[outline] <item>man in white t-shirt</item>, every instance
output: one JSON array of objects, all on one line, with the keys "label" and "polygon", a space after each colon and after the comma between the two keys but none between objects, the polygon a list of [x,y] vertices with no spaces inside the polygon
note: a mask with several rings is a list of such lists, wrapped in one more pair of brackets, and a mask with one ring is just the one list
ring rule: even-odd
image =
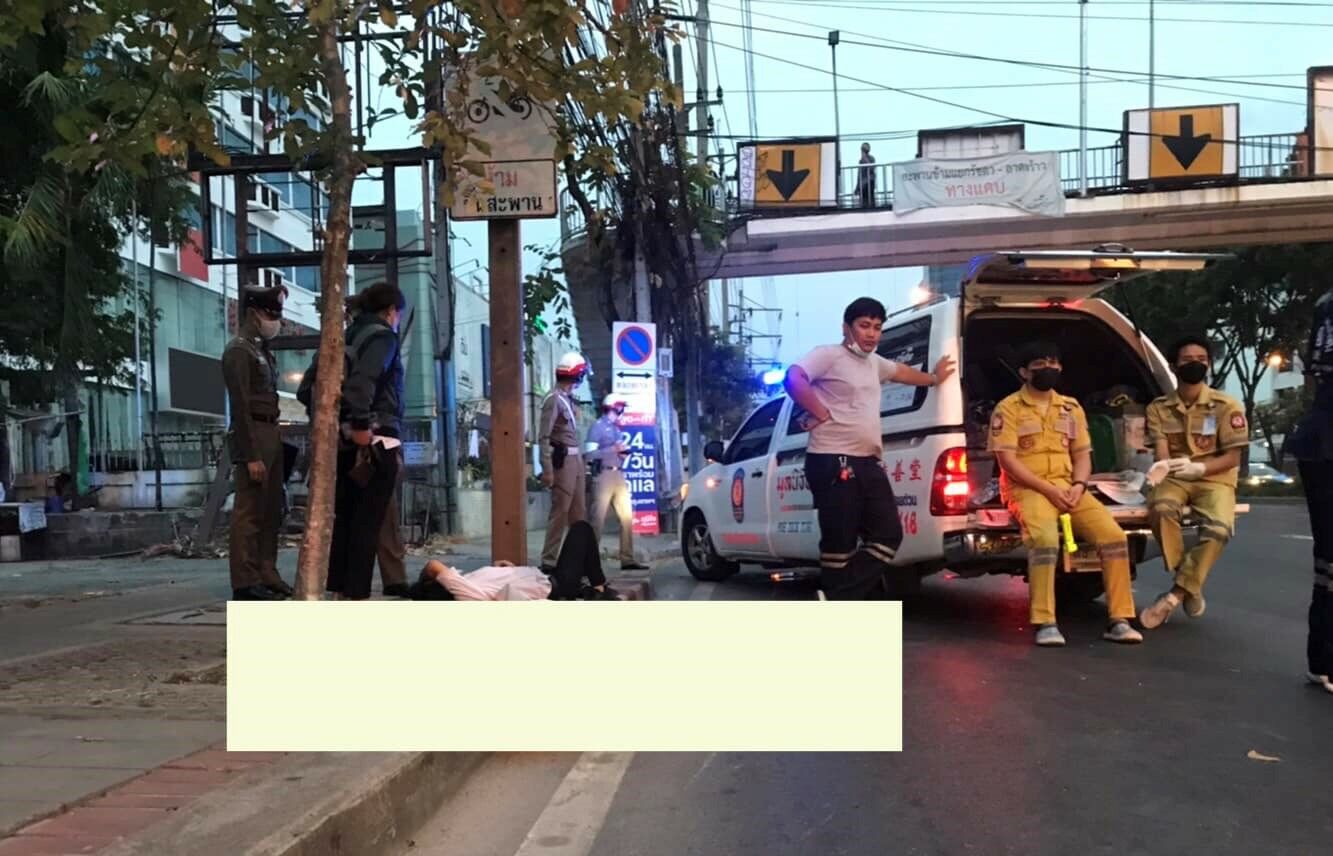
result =
[{"label": "man in white t-shirt", "polygon": [[954,373],[954,359],[942,356],[932,374],[883,358],[876,353],[886,312],[881,302],[864,296],[851,303],[844,312],[843,343],[815,348],[788,369],[785,390],[803,410],[810,436],[804,467],[820,523],[821,587],[830,600],[859,600],[884,596],[887,590],[884,575],[904,537],[895,498],[884,466],[880,406],[882,385],[892,382],[916,386],[940,386]]}]

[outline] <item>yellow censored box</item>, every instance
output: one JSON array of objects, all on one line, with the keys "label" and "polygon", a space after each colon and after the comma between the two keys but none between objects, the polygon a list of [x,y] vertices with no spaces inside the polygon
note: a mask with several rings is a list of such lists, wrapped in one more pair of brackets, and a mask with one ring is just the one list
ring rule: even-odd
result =
[{"label": "yellow censored box", "polygon": [[902,610],[899,602],[784,602],[667,601],[593,602],[286,602],[230,602],[227,607],[227,750],[236,751],[902,751]]}]

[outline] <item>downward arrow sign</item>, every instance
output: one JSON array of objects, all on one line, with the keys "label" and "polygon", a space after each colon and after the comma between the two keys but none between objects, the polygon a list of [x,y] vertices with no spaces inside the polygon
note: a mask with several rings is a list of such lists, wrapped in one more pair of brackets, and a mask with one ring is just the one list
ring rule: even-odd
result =
[{"label": "downward arrow sign", "polygon": [[795,192],[802,184],[809,174],[809,169],[795,170],[795,149],[784,149],[782,153],[782,170],[766,170],[766,175],[782,197],[784,201],[789,201]]},{"label": "downward arrow sign", "polygon": [[1198,136],[1194,135],[1194,116],[1186,114],[1179,117],[1179,135],[1164,136],[1162,141],[1164,145],[1176,159],[1183,169],[1188,170],[1193,163],[1212,139],[1211,134],[1203,134]]}]

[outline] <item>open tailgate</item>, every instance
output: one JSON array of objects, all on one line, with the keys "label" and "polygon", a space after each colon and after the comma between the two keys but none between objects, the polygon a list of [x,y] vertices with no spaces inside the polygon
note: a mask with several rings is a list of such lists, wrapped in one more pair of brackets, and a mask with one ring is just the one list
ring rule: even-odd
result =
[{"label": "open tailgate", "polygon": [[1229,254],[1184,253],[1159,251],[1137,252],[1118,245],[1106,245],[1093,250],[1027,251],[999,252],[973,258],[963,278],[961,291],[968,308],[978,305],[1005,306],[1071,304],[1090,297],[1109,285],[1157,272],[1198,270],[1218,261],[1231,258]]}]

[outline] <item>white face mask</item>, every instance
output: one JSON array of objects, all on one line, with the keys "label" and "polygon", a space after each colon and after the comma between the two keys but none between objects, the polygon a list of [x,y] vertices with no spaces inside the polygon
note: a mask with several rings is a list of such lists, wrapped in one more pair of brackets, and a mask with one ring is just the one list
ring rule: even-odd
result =
[{"label": "white face mask", "polygon": [[858,357],[864,359],[868,359],[872,353],[862,350],[860,346],[853,342],[845,342],[845,347],[849,352]]},{"label": "white face mask", "polygon": [[259,319],[259,332],[261,337],[266,340],[270,340],[277,336],[280,331],[281,325],[281,320]]}]

